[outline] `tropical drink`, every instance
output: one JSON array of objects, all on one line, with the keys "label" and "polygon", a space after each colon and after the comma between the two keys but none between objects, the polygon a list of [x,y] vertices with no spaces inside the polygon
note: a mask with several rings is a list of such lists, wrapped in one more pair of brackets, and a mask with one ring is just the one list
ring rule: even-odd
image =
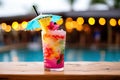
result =
[{"label": "tropical drink", "polygon": [[53,70],[58,71],[62,71],[64,66],[64,54],[65,46],[66,32],[62,30],[49,30],[47,33],[43,31],[42,32],[42,43],[43,47],[44,59],[44,64],[45,70],[51,70],[49,71]]},{"label": "tropical drink", "polygon": [[59,71],[63,70],[64,64],[64,54],[65,46],[66,32],[63,30],[59,30],[60,25],[63,23],[63,18],[62,20],[61,16],[49,14],[48,15],[46,14],[44,15],[40,15],[30,21],[29,22],[27,26],[26,30],[30,30],[40,28],[42,29],[42,44],[43,48],[44,60],[44,64],[45,70],[52,70]]}]

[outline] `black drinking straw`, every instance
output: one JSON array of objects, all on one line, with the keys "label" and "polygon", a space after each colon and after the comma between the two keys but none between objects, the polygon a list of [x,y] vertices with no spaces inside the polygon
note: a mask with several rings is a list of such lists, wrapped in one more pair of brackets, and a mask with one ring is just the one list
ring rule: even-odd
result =
[{"label": "black drinking straw", "polygon": [[33,8],[37,16],[39,15],[39,14],[37,10],[35,5],[33,5]]}]

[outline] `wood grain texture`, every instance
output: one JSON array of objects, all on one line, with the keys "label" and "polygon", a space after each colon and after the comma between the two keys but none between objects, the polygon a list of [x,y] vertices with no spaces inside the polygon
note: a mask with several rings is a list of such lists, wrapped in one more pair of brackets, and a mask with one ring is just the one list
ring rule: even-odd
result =
[{"label": "wood grain texture", "polygon": [[51,71],[44,71],[44,67],[42,62],[1,62],[0,65],[0,80],[54,80],[52,79],[57,80],[120,80],[120,63],[118,62],[65,62],[65,64],[64,71],[59,72]]}]

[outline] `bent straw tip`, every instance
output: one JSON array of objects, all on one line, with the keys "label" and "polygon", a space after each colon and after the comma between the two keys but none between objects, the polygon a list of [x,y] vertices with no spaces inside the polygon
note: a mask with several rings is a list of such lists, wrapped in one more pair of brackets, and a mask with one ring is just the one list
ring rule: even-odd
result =
[{"label": "bent straw tip", "polygon": [[32,6],[37,16],[39,15],[35,5]]}]

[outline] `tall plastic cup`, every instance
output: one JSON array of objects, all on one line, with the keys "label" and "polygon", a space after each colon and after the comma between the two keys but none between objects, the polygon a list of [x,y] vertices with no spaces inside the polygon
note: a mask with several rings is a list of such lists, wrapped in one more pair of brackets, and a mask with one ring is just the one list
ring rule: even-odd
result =
[{"label": "tall plastic cup", "polygon": [[57,30],[53,31],[48,31],[47,33],[43,31],[42,32],[42,44],[43,48],[44,60],[44,66],[45,70],[54,71],[63,71],[64,69],[64,58],[65,44],[66,36],[66,32],[62,30]]}]

